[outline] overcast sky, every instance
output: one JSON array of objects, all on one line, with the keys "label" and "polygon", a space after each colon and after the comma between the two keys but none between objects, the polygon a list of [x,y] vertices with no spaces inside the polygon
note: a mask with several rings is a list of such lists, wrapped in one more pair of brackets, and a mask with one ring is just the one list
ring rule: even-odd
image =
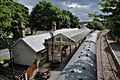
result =
[{"label": "overcast sky", "polygon": [[[48,0],[51,2],[55,5],[62,9],[67,10],[68,10],[78,17],[80,18],[80,22],[89,21],[93,20],[92,19],[88,17],[88,13],[98,13],[99,14],[100,13],[99,8],[100,8],[97,4],[97,2],[100,2],[102,0]],[[32,11],[33,6],[40,1],[38,0],[13,0],[16,1],[24,5],[29,8],[29,11]]]}]

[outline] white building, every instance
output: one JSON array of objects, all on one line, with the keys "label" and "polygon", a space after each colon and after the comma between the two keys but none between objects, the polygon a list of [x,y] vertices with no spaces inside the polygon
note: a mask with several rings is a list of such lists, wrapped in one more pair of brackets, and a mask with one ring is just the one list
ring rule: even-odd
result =
[{"label": "white building", "polygon": [[24,38],[19,39],[15,42],[16,43],[12,45],[13,52],[12,50],[12,52],[14,57],[14,61],[15,63],[24,65],[28,65],[32,64],[35,60],[36,58],[37,60],[37,58],[41,60],[41,61],[46,58],[43,57],[46,57],[46,54],[43,53],[46,52],[45,49],[45,47],[43,43],[44,43],[44,39],[50,38],[49,33],[45,33],[47,34],[38,35],[28,36]]}]

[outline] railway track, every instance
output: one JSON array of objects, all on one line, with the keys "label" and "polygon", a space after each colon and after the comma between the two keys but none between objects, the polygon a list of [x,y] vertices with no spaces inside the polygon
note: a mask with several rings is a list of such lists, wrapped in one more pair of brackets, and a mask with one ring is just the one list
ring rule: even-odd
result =
[{"label": "railway track", "polygon": [[0,76],[0,80],[11,80],[1,75]]},{"label": "railway track", "polygon": [[98,64],[99,68],[98,72],[99,70],[98,74],[99,72],[98,78],[99,76],[98,80],[119,80],[116,73],[117,73],[117,71],[114,60],[113,59],[111,54],[110,49],[108,46],[106,39],[105,34],[101,34],[100,38],[99,39],[99,51],[100,49],[99,53],[99,57],[98,55],[99,61],[99,66]]}]

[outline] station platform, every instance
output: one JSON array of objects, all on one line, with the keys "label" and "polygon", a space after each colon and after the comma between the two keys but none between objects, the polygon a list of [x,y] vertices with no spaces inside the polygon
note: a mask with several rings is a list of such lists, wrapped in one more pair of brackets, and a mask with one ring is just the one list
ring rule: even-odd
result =
[{"label": "station platform", "polygon": [[120,43],[118,43],[108,34],[107,36],[106,34],[107,41],[112,53],[114,53],[112,55],[115,62],[116,66],[118,69],[119,71],[120,69],[119,70],[120,66]]}]

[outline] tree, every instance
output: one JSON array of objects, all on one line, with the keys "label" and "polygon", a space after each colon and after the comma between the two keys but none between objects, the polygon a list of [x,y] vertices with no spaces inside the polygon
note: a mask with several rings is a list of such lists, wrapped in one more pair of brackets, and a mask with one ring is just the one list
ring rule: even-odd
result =
[{"label": "tree", "polygon": [[[31,30],[39,30],[37,29],[44,30],[49,30],[51,29],[51,25],[52,21],[55,21],[57,24],[57,28],[55,29],[59,29],[61,27],[59,26],[65,27],[66,27],[66,26],[71,24],[72,19],[75,19],[72,21],[74,21],[74,25],[75,25],[74,27],[78,26],[75,24],[75,23],[79,21],[75,21],[74,20],[78,20],[79,19],[71,14],[73,13],[67,12],[69,11],[59,9],[58,7],[49,2],[45,0],[42,0],[37,4],[36,5],[33,9],[29,17],[29,21]],[[73,18],[70,17],[72,16]]]},{"label": "tree", "polygon": [[9,36],[11,32],[13,35],[15,39],[17,37],[18,39],[19,35],[18,37],[19,33],[18,28],[15,26],[20,26],[21,24],[21,22],[26,23],[27,23],[28,17],[28,8],[23,5],[13,1],[14,0],[0,0],[0,36],[4,35],[2,34]]},{"label": "tree", "polygon": [[30,15],[29,18],[29,22],[31,26],[31,29],[37,29],[44,30],[46,26],[46,29],[49,30],[51,25],[52,21],[57,21],[62,20],[61,17],[62,19],[62,15],[60,14],[62,14],[61,10],[57,7],[51,4],[51,3],[44,0],[41,1],[37,4],[36,5],[33,9],[33,10]]},{"label": "tree", "polygon": [[[104,1],[99,3],[99,5],[103,8],[100,10],[104,13],[107,13],[107,15],[103,15],[107,25],[108,23],[110,27],[109,27],[112,32],[116,34],[119,34],[120,30],[120,27],[117,26],[120,26],[120,12],[119,14],[120,10],[120,1],[118,0],[104,0]],[[120,35],[116,35],[119,36],[120,36]]]},{"label": "tree", "polygon": [[80,21],[79,18],[74,15],[69,11],[63,10],[64,14],[67,14],[70,18],[69,24],[68,22],[67,24],[72,28],[74,28],[79,26],[80,25]]},{"label": "tree", "polygon": [[105,24],[103,19],[100,19],[104,16],[100,14],[101,15],[97,14],[88,14],[88,16],[93,18],[93,21],[87,25],[88,28],[93,29],[101,30],[105,29],[104,24]]},{"label": "tree", "polygon": [[103,23],[98,19],[94,18],[92,22],[87,24],[87,27],[91,29],[98,30],[103,30],[104,28]]}]

